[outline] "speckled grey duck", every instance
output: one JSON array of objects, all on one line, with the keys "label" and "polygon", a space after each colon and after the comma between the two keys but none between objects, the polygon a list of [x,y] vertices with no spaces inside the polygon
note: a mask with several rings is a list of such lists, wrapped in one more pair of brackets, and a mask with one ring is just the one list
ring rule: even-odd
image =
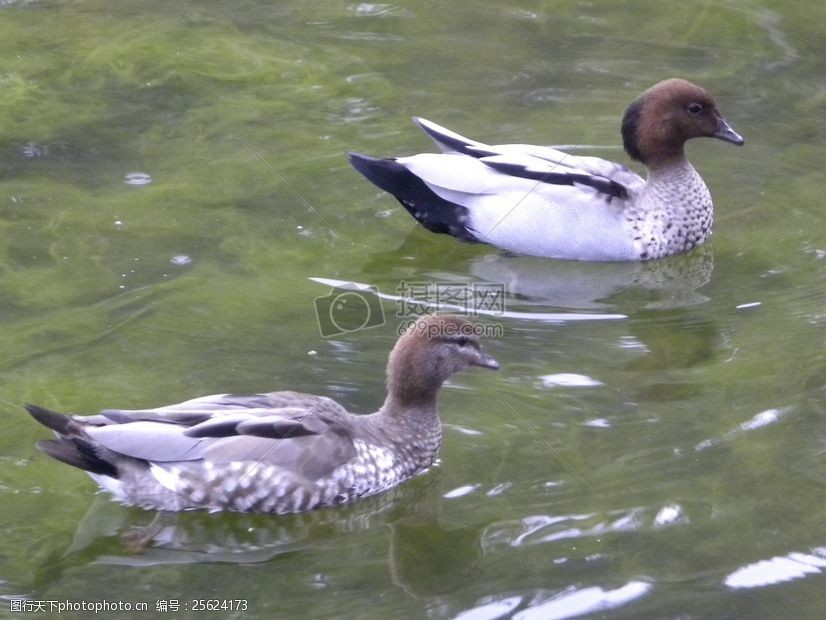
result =
[{"label": "speckled grey duck", "polygon": [[585,261],[643,261],[683,253],[704,242],[711,232],[713,216],[712,198],[702,178],[684,156],[685,141],[699,137],[712,137],[740,146],[744,139],[734,131],[720,113],[711,95],[704,89],[685,80],[673,78],[659,83],[642,93],[625,111],[621,129],[624,147],[629,156],[649,168],[647,181],[621,164],[595,157],[577,156],[554,148],[522,144],[489,145],[472,140],[422,118],[414,119],[443,152],[380,160],[351,152],[350,163],[371,182],[391,194],[429,231],[449,234],[463,240],[486,243],[516,254]]},{"label": "speckled grey duck", "polygon": [[26,405],[34,419],[56,432],[57,439],[38,442],[38,447],[51,457],[86,471],[103,489],[125,504],[167,511],[198,509],[281,513],[298,512],[350,501],[384,491],[427,469],[435,460],[443,437],[435,399],[445,379],[471,365],[497,370],[498,364],[482,347],[472,325],[460,317],[430,315],[420,318],[402,334],[390,354],[387,366],[387,397],[380,410],[370,415],[354,415],[327,397],[286,391],[244,396],[227,394],[208,396],[150,410],[105,410],[94,416],[63,415],[34,405]]}]

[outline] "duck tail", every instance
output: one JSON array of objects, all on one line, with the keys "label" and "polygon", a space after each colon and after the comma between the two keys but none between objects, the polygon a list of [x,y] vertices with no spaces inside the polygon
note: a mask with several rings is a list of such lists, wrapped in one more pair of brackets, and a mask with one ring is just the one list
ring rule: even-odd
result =
[{"label": "duck tail", "polygon": [[88,472],[118,478],[117,468],[111,463],[101,458],[94,444],[80,435],[82,433],[81,426],[74,422],[71,417],[33,404],[26,404],[25,407],[34,419],[57,434],[57,438],[52,440],[41,440],[36,443],[37,448],[47,455],[61,462]]},{"label": "duck tail", "polygon": [[352,152],[347,155],[354,168],[379,188],[393,195],[420,224],[432,232],[450,235],[466,241],[474,242],[478,241],[467,227],[468,211],[466,207],[441,198],[421,179],[393,158],[378,159]]},{"label": "duck tail", "polygon": [[68,433],[68,428],[71,421],[70,417],[48,409],[32,404],[23,405],[33,418],[41,424],[58,433],[64,435]]},{"label": "duck tail", "polygon": [[372,183],[381,189],[395,196],[410,182],[406,177],[413,175],[393,158],[374,158],[350,151],[348,158],[352,166]]},{"label": "duck tail", "polygon": [[36,443],[37,448],[47,455],[59,461],[90,473],[103,475],[115,478],[119,477],[118,469],[111,463],[101,458],[93,444],[83,438],[64,436],[54,440],[41,440]]}]

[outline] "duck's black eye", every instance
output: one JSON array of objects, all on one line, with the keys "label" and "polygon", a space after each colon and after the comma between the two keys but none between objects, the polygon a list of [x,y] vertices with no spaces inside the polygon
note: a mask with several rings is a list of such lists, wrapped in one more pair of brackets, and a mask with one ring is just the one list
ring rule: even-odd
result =
[{"label": "duck's black eye", "polygon": [[466,336],[462,336],[456,339],[456,343],[461,347],[465,347],[466,346],[470,343],[470,339]]},{"label": "duck's black eye", "polygon": [[687,109],[688,109],[689,113],[694,114],[694,115],[699,114],[703,111],[703,106],[699,103],[693,102],[688,105]]}]

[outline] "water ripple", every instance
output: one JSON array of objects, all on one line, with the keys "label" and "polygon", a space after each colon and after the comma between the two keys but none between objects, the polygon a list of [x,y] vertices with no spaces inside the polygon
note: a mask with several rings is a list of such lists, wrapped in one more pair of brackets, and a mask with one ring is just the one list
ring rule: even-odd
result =
[{"label": "water ripple", "polygon": [[349,8],[354,14],[360,17],[373,17],[406,16],[410,13],[405,8],[388,4],[362,2],[358,4],[352,5]]},{"label": "water ripple", "polygon": [[784,556],[776,556],[767,560],[763,560],[740,567],[727,576],[724,580],[725,585],[733,589],[752,588],[775,584],[805,577],[809,575],[822,573],[826,565],[826,547],[814,548],[811,553],[792,552]]},{"label": "water ripple", "polygon": [[443,494],[444,499],[452,499],[462,497],[470,494],[474,492],[479,489],[481,485],[477,483],[478,484],[471,484],[462,486],[451,490]]},{"label": "water ripple", "polygon": [[[583,587],[570,586],[562,591],[549,595],[545,592],[537,592],[526,608],[519,611],[512,616],[513,620],[561,620],[614,609],[628,604],[650,593],[653,588],[652,584],[637,580],[633,580],[615,589],[605,589],[599,586]],[[521,605],[526,598],[522,596],[507,596],[501,597],[489,596],[480,600],[476,606],[465,610],[454,616],[454,620],[496,620],[507,616]]]},{"label": "water ripple", "polygon": [[597,387],[606,385],[603,382],[585,375],[573,373],[557,373],[538,377],[544,387]]},{"label": "water ripple", "polygon": [[735,428],[725,433],[721,436],[704,439],[695,445],[695,451],[702,451],[733,440],[743,434],[778,422],[792,411],[792,407],[785,407],[781,408],[775,408],[762,411],[742,423]]},{"label": "water ripple", "polygon": [[639,531],[648,527],[657,529],[687,523],[689,519],[681,505],[674,503],[669,503],[659,508],[645,508],[639,507],[612,511],[607,514],[588,513],[563,515],[530,515],[521,519],[502,522],[492,524],[482,535],[482,546],[488,549],[500,545],[506,545],[512,547],[548,543],[574,538],[597,537],[612,533]]},{"label": "water ripple", "polygon": [[494,620],[504,617],[517,608],[522,603],[522,597],[518,596],[513,596],[500,599],[493,597],[486,597],[476,606],[461,612],[454,617],[454,620]]},{"label": "water ripple", "polygon": [[572,587],[546,601],[534,605],[513,615],[513,620],[559,620],[602,611],[607,611],[625,605],[650,593],[653,587],[650,583],[639,581],[631,581],[614,590],[606,590],[597,586],[582,588]]},{"label": "water ripple", "polygon": [[170,263],[177,266],[184,266],[188,265],[192,263],[192,257],[186,255],[180,254],[182,255],[176,255],[170,258]]},{"label": "water ripple", "polygon": [[664,527],[687,521],[687,517],[683,513],[682,507],[677,504],[669,504],[660,509],[654,520],[654,527]]},{"label": "water ripple", "polygon": [[593,514],[549,515],[531,515],[516,521],[509,521],[493,525],[483,534],[482,541],[483,547],[490,547],[500,544],[506,544],[512,547],[534,544],[553,542],[565,539],[599,535],[612,531],[620,531],[637,529],[637,521],[634,511],[622,515],[612,522],[598,521],[589,527],[588,522],[596,521],[597,515]]},{"label": "water ripple", "polygon": [[150,184],[152,182],[152,178],[149,174],[142,172],[133,172],[125,175],[124,180],[125,183],[132,186],[141,186]]},{"label": "water ripple", "polygon": [[[468,313],[472,312],[474,316],[498,317],[512,319],[556,323],[563,323],[575,321],[622,320],[628,318],[627,315],[610,313],[554,312],[519,312],[504,310],[489,310],[484,308],[440,302],[436,300],[428,303],[430,311],[439,311],[450,310]],[[393,301],[397,303],[420,304],[422,300],[393,295],[379,292],[376,287],[363,283],[328,278],[310,277],[309,279],[317,283],[339,289],[351,290],[363,293],[371,293],[383,300]]]}]

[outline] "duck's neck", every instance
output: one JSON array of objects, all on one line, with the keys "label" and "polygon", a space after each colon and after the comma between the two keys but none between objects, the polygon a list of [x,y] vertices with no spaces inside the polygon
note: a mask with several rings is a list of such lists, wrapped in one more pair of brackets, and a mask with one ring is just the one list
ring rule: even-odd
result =
[{"label": "duck's neck", "polygon": [[403,434],[424,435],[440,434],[440,422],[437,410],[436,397],[442,382],[421,380],[417,381],[415,375],[389,374],[387,382],[388,392],[384,403],[379,411],[380,415],[394,426],[406,429]]},{"label": "duck's neck", "polygon": [[679,188],[689,187],[697,185],[704,185],[701,178],[695,169],[690,163],[685,156],[680,156],[660,161],[654,166],[649,166],[647,182],[649,186],[666,186],[668,192],[672,193],[679,190]]},{"label": "duck's neck", "polygon": [[669,171],[682,168],[687,166],[691,167],[686,157],[684,150],[682,149],[669,152],[664,152],[647,158],[644,162],[649,172],[649,178],[653,176],[658,176]]},{"label": "duck's neck", "polygon": [[442,425],[436,409],[435,395],[427,400],[419,399],[413,402],[399,399],[397,395],[390,393],[374,419],[380,422],[381,431],[387,442],[395,446],[395,451],[406,468],[406,474],[412,474],[430,466],[437,456],[442,440]]},{"label": "duck's neck", "polygon": [[436,396],[439,388],[425,392],[421,391],[413,392],[409,390],[397,389],[389,386],[388,394],[380,410],[385,415],[393,418],[416,419],[433,418],[437,417]]},{"label": "duck's neck", "polygon": [[436,396],[446,377],[438,370],[440,365],[426,356],[422,350],[410,346],[406,340],[402,340],[391,353],[386,373],[387,397],[381,410],[392,416],[399,414],[405,415],[407,411],[424,415],[436,415]]}]

